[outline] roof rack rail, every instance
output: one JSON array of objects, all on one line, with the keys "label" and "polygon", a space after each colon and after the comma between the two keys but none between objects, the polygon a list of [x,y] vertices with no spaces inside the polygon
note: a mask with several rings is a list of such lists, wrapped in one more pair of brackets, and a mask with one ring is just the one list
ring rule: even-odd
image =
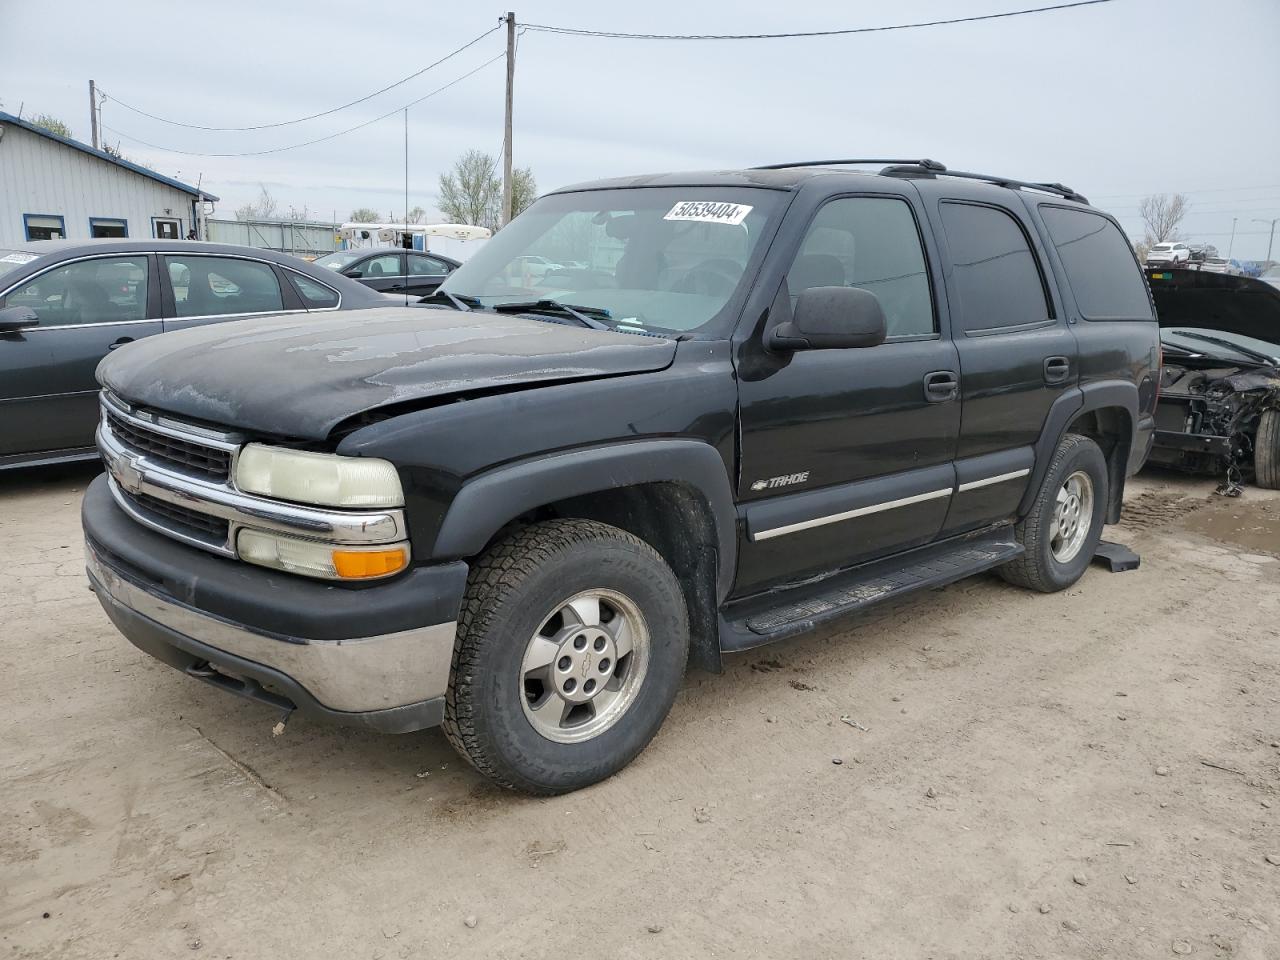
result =
[{"label": "roof rack rail", "polygon": [[758,166],[752,169],[765,170],[773,170],[814,166],[851,165],[894,164],[908,165],[935,172],[945,172],[946,168],[943,164],[927,159],[829,159],[823,160],[778,163]]},{"label": "roof rack rail", "polygon": [[1071,188],[1060,183],[1036,182],[1022,181],[1010,178],[970,172],[950,170],[939,170],[921,165],[887,166],[880,171],[881,175],[904,177],[933,177],[939,174],[950,177],[982,181],[1013,189],[1029,189],[1061,196],[1066,199],[1085,204],[1089,203],[1086,197]]}]

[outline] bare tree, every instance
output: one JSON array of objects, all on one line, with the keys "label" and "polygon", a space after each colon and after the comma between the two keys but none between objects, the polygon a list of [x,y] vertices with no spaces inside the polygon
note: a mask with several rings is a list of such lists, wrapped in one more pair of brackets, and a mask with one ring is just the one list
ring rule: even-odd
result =
[{"label": "bare tree", "polygon": [[414,224],[422,223],[426,216],[426,211],[421,205],[412,207],[406,217],[407,222]]},{"label": "bare tree", "polygon": [[1183,194],[1159,194],[1145,197],[1141,202],[1139,210],[1145,225],[1144,243],[1149,247],[1154,244],[1178,239],[1179,233],[1179,226],[1189,210],[1189,202]]},{"label": "bare tree", "polygon": [[529,206],[537,197],[537,183],[531,168],[526,167],[513,170],[512,187],[512,217],[518,215]]},{"label": "bare tree", "polygon": [[258,197],[255,201],[238,207],[235,211],[235,218],[242,221],[249,220],[274,218],[278,212],[278,203],[264,185],[260,183],[260,191]]},{"label": "bare tree", "polygon": [[490,155],[475,149],[466,152],[454,164],[452,170],[440,176],[438,206],[448,221],[490,227],[494,226],[495,212],[501,201],[501,182],[495,174],[496,161]]},{"label": "bare tree", "polygon": [[[446,218],[453,222],[484,226],[495,232],[501,225],[502,182],[496,171],[499,163],[490,155],[473,149],[462,155],[454,164],[452,170],[440,177],[438,206]],[[513,216],[528,207],[537,196],[536,180],[530,167],[513,170]]]},{"label": "bare tree", "polygon": [[380,219],[378,212],[370,208],[359,208],[352,211],[350,215],[350,222],[367,223],[377,223]]},{"label": "bare tree", "polygon": [[70,127],[63,121],[49,114],[42,113],[35,116],[30,122],[34,125],[56,135],[69,139],[73,138],[73,133]]}]

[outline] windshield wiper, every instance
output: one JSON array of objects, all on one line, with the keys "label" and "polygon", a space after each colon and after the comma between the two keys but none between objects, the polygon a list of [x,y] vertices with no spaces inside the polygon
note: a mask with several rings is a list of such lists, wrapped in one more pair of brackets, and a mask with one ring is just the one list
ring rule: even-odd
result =
[{"label": "windshield wiper", "polygon": [[1225,339],[1216,337],[1179,330],[1173,331],[1178,336],[1214,344],[1228,349],[1243,356],[1248,357],[1262,364],[1273,365],[1277,364],[1277,358],[1270,357],[1265,354],[1237,344]]},{"label": "windshield wiper", "polygon": [[500,303],[489,308],[498,313],[539,313],[570,316],[586,327],[599,330],[613,330],[612,325],[603,322],[600,318],[612,319],[611,311],[603,308],[562,303],[553,299],[542,299],[535,301]]},{"label": "windshield wiper", "polygon": [[422,303],[437,302],[446,302],[456,310],[467,311],[480,307],[481,303],[478,298],[456,295],[438,288],[434,292],[422,298],[418,302]]}]

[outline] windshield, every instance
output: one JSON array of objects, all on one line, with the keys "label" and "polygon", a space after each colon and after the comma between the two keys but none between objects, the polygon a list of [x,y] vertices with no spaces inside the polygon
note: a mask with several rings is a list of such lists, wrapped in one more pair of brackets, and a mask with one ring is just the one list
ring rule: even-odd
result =
[{"label": "windshield", "polygon": [[784,193],[756,188],[684,187],[680,188],[635,188],[578,192],[544,197],[502,230],[445,281],[440,290],[484,306],[548,300],[603,312],[608,326],[681,333],[711,327],[744,283],[773,213],[783,207]]},{"label": "windshield", "polygon": [[336,271],[340,270],[367,252],[362,250],[354,251],[339,251],[316,259],[313,263],[317,266]]},{"label": "windshield", "polygon": [[1154,251],[1167,251],[1173,248],[1170,244],[1161,243],[1154,245],[1151,249]]},{"label": "windshield", "polygon": [[[1234,359],[1258,359],[1248,354],[1260,354],[1271,359],[1275,363],[1280,364],[1280,333],[1277,334],[1277,342],[1270,342],[1231,332],[1206,328],[1181,327],[1162,331],[1162,339],[1165,343],[1190,352]],[[1231,348],[1231,344],[1237,344],[1250,353],[1242,353]],[[1211,337],[1221,343],[1207,342],[1203,337]]]},{"label": "windshield", "polygon": [[0,249],[0,279],[18,268],[37,259],[37,255],[20,251]]}]

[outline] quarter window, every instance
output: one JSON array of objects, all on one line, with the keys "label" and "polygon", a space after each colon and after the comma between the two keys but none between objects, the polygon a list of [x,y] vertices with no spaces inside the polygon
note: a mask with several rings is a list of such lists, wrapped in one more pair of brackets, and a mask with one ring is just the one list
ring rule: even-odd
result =
[{"label": "quarter window", "polygon": [[901,199],[882,197],[858,197],[833,200],[823,206],[811,225],[786,279],[793,305],[802,290],[822,286],[847,286],[865,289],[877,295],[885,314],[889,338],[933,335],[936,329],[925,259],[916,222],[909,205]]},{"label": "quarter window", "polygon": [[290,277],[298,292],[308,309],[321,309],[337,307],[339,301],[339,295],[327,286],[303,276],[290,273]]},{"label": "quarter window", "polygon": [[1099,215],[1078,209],[1041,205],[1040,211],[1067,276],[1068,282],[1082,315],[1087,319],[1152,319],[1152,310],[1146,287],[1128,243],[1113,222]]},{"label": "quarter window", "polygon": [[960,329],[969,332],[1021,326],[1046,321],[1051,315],[1041,275],[1024,232],[1012,215],[997,208],[957,202],[944,202],[940,205],[943,224],[954,267],[955,286],[959,301]]},{"label": "quarter window", "polygon": [[177,317],[189,317],[270,312],[283,309],[280,287],[273,270],[269,265],[253,261],[214,257],[178,255],[164,258],[174,297]]},{"label": "quarter window", "polygon": [[148,257],[140,256],[103,258],[76,262],[43,273],[7,295],[0,306],[24,306],[33,309],[43,326],[124,322],[147,319]]}]

